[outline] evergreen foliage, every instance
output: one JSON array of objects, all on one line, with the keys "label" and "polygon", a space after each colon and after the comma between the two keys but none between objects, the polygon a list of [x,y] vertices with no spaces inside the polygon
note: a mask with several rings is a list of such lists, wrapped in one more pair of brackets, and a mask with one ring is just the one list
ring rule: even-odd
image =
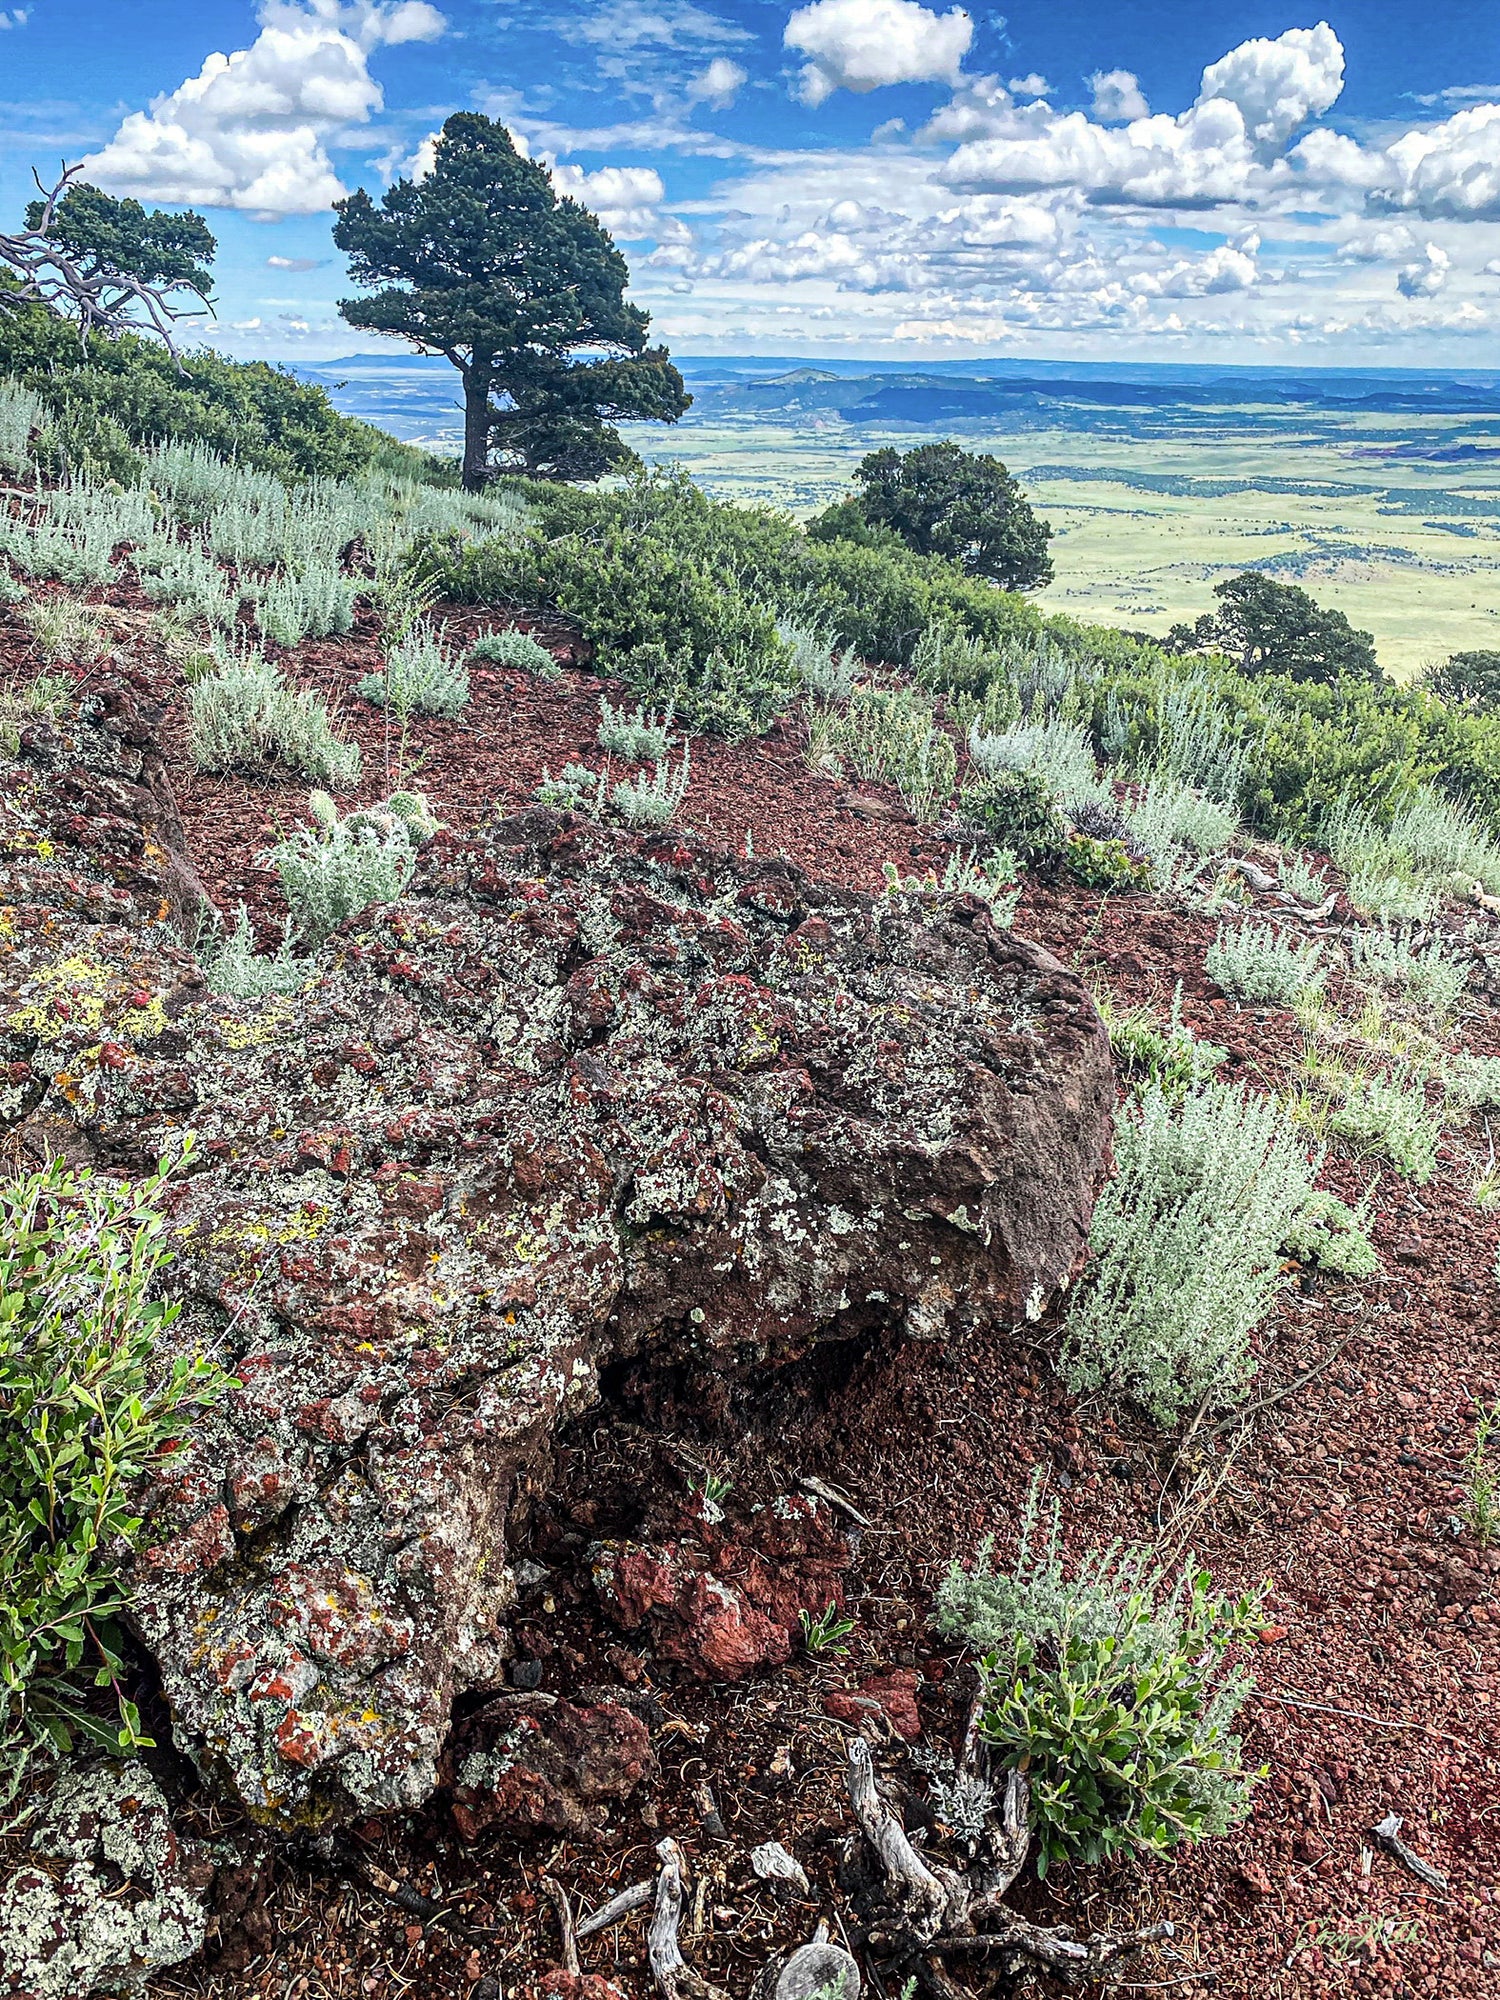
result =
[{"label": "evergreen foliage", "polygon": [[891,446],[867,455],[855,471],[857,494],[811,522],[809,532],[815,539],[839,540],[855,525],[888,531],[917,553],[949,560],[966,573],[1014,591],[1042,588],[1053,579],[1053,566],[1045,548],[1053,530],[1034,514],[1020,487],[1003,463],[992,455],[966,452],[952,440],[921,445],[902,454]]},{"label": "evergreen foliage", "polygon": [[632,460],[612,424],[624,418],[676,421],[690,401],[664,349],[647,347],[648,314],[625,301],[626,262],[596,218],[576,201],[556,196],[547,168],[518,152],[504,126],[480,114],[460,113],[448,118],[437,141],[431,171],[421,180],[399,179],[376,205],[363,189],[336,204],[335,243],[350,256],[350,277],[374,296],[341,301],[340,311],[353,327],[392,335],[451,360],[460,371],[465,401],[464,486],[482,488],[495,457],[503,468],[556,479],[591,480]]}]

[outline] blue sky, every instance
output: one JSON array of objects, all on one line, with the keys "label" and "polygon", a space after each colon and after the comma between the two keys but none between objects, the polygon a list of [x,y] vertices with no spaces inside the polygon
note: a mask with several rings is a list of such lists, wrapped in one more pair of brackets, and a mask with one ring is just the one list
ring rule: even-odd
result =
[{"label": "blue sky", "polygon": [[616,232],[659,333],[682,352],[933,358],[996,355],[1322,364],[1495,365],[1500,324],[1500,17],[1492,4],[1358,0],[1329,11],[1253,3],[1208,9],[1179,0],[1028,0],[1007,12],[916,0],[326,0],[0,1],[0,212],[16,216],[35,166],[85,159],[91,179],[149,202],[200,207],[221,239],[215,344],[237,354],[315,360],[378,345],[336,319],[343,269],[330,243],[328,205],[341,191],[424,169],[424,142],[453,109],[495,114]]}]

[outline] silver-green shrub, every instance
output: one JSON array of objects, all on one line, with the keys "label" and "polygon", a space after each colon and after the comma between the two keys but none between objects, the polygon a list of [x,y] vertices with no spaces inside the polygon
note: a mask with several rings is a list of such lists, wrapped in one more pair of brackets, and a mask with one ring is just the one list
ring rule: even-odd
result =
[{"label": "silver-green shrub", "polygon": [[344,789],[358,782],[361,760],[358,745],[341,740],[334,732],[326,706],[313,695],[289,684],[275,665],[249,653],[192,682],[188,687],[189,741],[194,762],[202,769],[267,771],[280,765],[326,785]]},{"label": "silver-green shrub", "polygon": [[0,379],[0,468],[13,473],[21,472],[31,465],[31,437],[46,421],[46,409],[41,398],[35,391],[16,381]]},{"label": "silver-green shrub", "polygon": [[395,813],[383,829],[367,816],[355,815],[342,819],[328,794],[315,790],[308,799],[315,824],[298,828],[263,856],[279,875],[287,898],[293,932],[315,946],[347,918],[374,904],[396,901],[404,893],[414,869],[417,829]]},{"label": "silver-green shrub", "polygon": [[0,554],[7,555],[26,576],[59,581],[79,589],[111,582],[118,572],[112,556],[117,541],[107,521],[95,515],[85,520],[61,519],[44,503],[13,516],[0,511]]},{"label": "silver-green shrub", "polygon": [[136,562],[143,592],[152,602],[176,605],[187,620],[201,619],[220,627],[230,627],[237,617],[241,591],[205,544],[196,537],[180,540],[161,536],[137,552]]},{"label": "silver-green shrub", "polygon": [[1237,810],[1174,778],[1160,773],[1149,776],[1123,812],[1135,844],[1148,855],[1157,874],[1169,871],[1176,856],[1184,850],[1200,855],[1221,854],[1233,839],[1239,823]]},{"label": "silver-green shrub", "polygon": [[1253,1005],[1287,1005],[1303,993],[1324,983],[1327,973],[1321,968],[1322,946],[1314,941],[1292,941],[1270,924],[1243,923],[1221,926],[1205,955],[1205,972],[1225,993]]},{"label": "silver-green shrub", "polygon": [[1351,1078],[1341,1102],[1330,1113],[1327,1125],[1329,1135],[1356,1150],[1388,1159],[1403,1176],[1423,1186],[1436,1170],[1442,1126],[1441,1108],[1430,1105],[1421,1080],[1367,1073]]},{"label": "silver-green shrub", "polygon": [[440,633],[424,619],[388,649],[386,671],[365,676],[358,684],[358,692],[371,702],[386,707],[402,721],[413,715],[456,717],[470,699],[469,672],[459,655],[444,648]]},{"label": "silver-green shrub", "polygon": [[1414,944],[1410,932],[1396,933],[1383,929],[1353,931],[1348,942],[1351,963],[1356,975],[1397,992],[1418,1005],[1444,1017],[1453,1011],[1468,982],[1466,964],[1446,952],[1438,939],[1424,945]]},{"label": "silver-green shrub", "polygon": [[256,617],[265,638],[291,648],[306,639],[339,635],[352,629],[358,586],[356,580],[344,576],[333,559],[313,561],[298,569],[276,573],[256,588]]},{"label": "silver-green shrub", "polygon": [[253,999],[273,993],[285,994],[300,991],[307,983],[311,969],[308,960],[298,958],[291,950],[289,921],[284,930],[281,944],[276,952],[262,954],[258,950],[246,908],[241,903],[234,927],[223,931],[214,946],[199,955],[200,966],[210,992]]},{"label": "silver-green shrub", "polygon": [[472,658],[526,672],[538,678],[551,680],[561,677],[563,669],[549,650],[530,634],[514,628],[502,628],[478,634],[469,650]]},{"label": "silver-green shrub", "polygon": [[1133,1397],[1166,1424],[1204,1397],[1223,1403],[1238,1395],[1254,1371],[1249,1339],[1280,1286],[1280,1245],[1313,1184],[1319,1162],[1273,1100],[1211,1082],[1175,1100],[1153,1085],[1142,1091],[1138,1111],[1124,1110],[1115,1127],[1116,1176],[1101,1194],[1090,1233],[1093,1266],[1067,1317],[1064,1364],[1066,1378],[1076,1393],[1110,1387]]},{"label": "silver-green shrub", "polygon": [[1020,899],[1017,856],[1008,849],[997,849],[982,857],[977,850],[956,850],[948,856],[941,878],[932,869],[924,876],[901,876],[895,864],[888,860],[884,865],[887,893],[919,895],[964,894],[977,896],[989,905],[994,923],[1001,928],[1011,928]]},{"label": "silver-green shrub", "polygon": [[825,701],[845,701],[853,691],[857,661],[853,651],[821,627],[785,616],[777,621],[778,633],[790,650],[792,664],[809,693]]},{"label": "silver-green shrub", "polygon": [[1036,770],[1065,812],[1110,798],[1109,788],[1097,778],[1092,747],[1079,724],[1054,718],[1017,723],[998,732],[986,731],[977,718],[969,728],[968,747],[972,763],[987,777],[1014,770]]},{"label": "silver-green shrub", "polygon": [[609,794],[610,805],[626,825],[634,830],[646,830],[667,826],[675,820],[687,793],[690,775],[690,753],[688,745],[684,743],[681,761],[674,771],[666,761],[657,762],[652,778],[628,778],[614,783]]},{"label": "silver-green shrub", "polygon": [[671,709],[665,707],[658,717],[639,703],[632,712],[624,704],[614,705],[605,697],[601,697],[601,717],[598,729],[598,743],[607,753],[622,757],[631,762],[653,761],[659,764],[665,759],[674,739],[670,733]]},{"label": "silver-green shrub", "polygon": [[576,761],[569,761],[555,779],[545,765],[542,778],[534,789],[533,796],[540,804],[562,811],[586,811],[598,818],[603,814],[608,781],[606,773],[598,772]]}]

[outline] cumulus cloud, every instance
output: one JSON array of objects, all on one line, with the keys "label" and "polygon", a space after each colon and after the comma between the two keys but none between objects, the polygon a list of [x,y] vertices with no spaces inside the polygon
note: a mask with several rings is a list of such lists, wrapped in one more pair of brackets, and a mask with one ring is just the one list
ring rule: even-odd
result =
[{"label": "cumulus cloud", "polygon": [[317,212],[344,194],[325,145],[340,129],[365,123],[384,103],[381,88],[369,72],[368,57],[382,46],[433,39],[445,31],[445,19],[425,0],[358,0],[350,6],[335,0],[263,0],[258,16],[262,31],[248,49],[209,55],[197,75],[153,101],[149,111],[129,113],[108,145],[83,162],[89,177],[114,192],[155,200],[231,208],[265,216]]},{"label": "cumulus cloud", "polygon": [[1273,163],[1273,156],[1310,118],[1327,109],[1342,88],[1343,52],[1331,30],[1321,23],[1316,29],[1293,29],[1275,40],[1249,40],[1204,70],[1196,103],[1177,117],[1143,114],[1120,127],[1100,118],[1098,101],[1124,106],[1128,87],[1140,96],[1134,77],[1123,71],[1096,78],[1096,112],[1037,118],[1038,106],[1010,112],[997,103],[989,108],[989,136],[960,145],[946,174],[954,187],[978,189],[1072,188],[1093,203],[1162,207],[1209,207],[1248,199]]},{"label": "cumulus cloud", "polygon": [[1438,244],[1429,241],[1426,245],[1422,258],[1402,267],[1397,274],[1397,290],[1404,298],[1421,298],[1434,296],[1443,288],[1448,279],[1451,261],[1446,251]]},{"label": "cumulus cloud", "polygon": [[689,80],[685,94],[689,104],[704,102],[717,109],[724,109],[731,105],[740,90],[748,80],[748,73],[741,65],[723,56],[714,58],[703,70]]},{"label": "cumulus cloud", "polygon": [[1149,105],[1134,73],[1124,69],[1094,72],[1087,80],[1093,93],[1093,117],[1105,123],[1131,121],[1149,116]]},{"label": "cumulus cloud", "polygon": [[1220,99],[1237,106],[1251,143],[1267,157],[1282,149],[1290,138],[1313,118],[1328,110],[1341,94],[1344,76],[1344,51],[1331,27],[1324,21],[1311,29],[1290,29],[1274,40],[1253,37],[1204,70],[1198,106]]},{"label": "cumulus cloud", "polygon": [[635,166],[602,168],[588,172],[571,163],[558,163],[549,169],[557,194],[574,198],[595,213],[610,233],[627,238],[638,238],[651,232],[656,221],[655,210],[664,197],[664,185],[656,170]]},{"label": "cumulus cloud", "polygon": [[973,40],[974,25],[971,16],[958,6],[941,15],[911,0],[816,0],[792,13],[784,32],[784,45],[811,58],[801,71],[799,93],[803,102],[815,107],[840,87],[861,94],[890,85],[914,82],[959,82],[962,62]]},{"label": "cumulus cloud", "polygon": [[1035,71],[1024,76],[1009,79],[1009,90],[1017,97],[1023,99],[1045,98],[1050,94],[1050,86],[1045,78]]}]

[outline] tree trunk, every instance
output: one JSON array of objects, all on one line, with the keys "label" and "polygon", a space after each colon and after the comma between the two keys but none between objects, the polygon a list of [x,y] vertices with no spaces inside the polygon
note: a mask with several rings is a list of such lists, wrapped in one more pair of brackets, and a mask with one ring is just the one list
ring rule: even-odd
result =
[{"label": "tree trunk", "polygon": [[465,398],[465,426],[462,480],[464,491],[477,492],[483,489],[487,475],[490,417],[489,404],[492,357],[476,353],[463,374]]}]

